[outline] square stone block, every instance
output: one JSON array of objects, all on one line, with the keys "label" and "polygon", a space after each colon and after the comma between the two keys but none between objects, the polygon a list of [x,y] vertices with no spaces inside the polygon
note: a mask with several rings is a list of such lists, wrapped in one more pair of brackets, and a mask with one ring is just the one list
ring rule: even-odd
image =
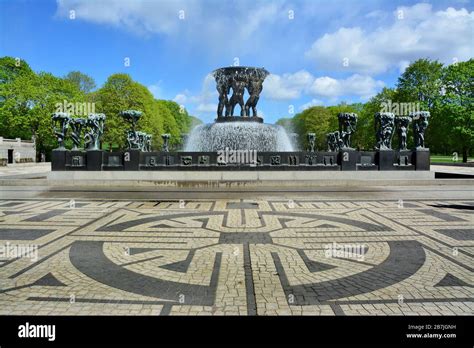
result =
[{"label": "square stone block", "polygon": [[430,170],[430,153],[429,149],[424,149],[426,150],[418,150],[414,151],[414,159],[415,167],[417,171],[422,170]]},{"label": "square stone block", "polygon": [[53,150],[52,153],[51,157],[52,163],[52,169],[53,171],[58,170],[65,170],[66,168],[66,155],[68,151],[66,150]]},{"label": "square stone block", "polygon": [[69,170],[78,170],[85,169],[87,160],[86,159],[86,153],[85,151],[75,150],[70,150],[72,151],[67,151],[66,156],[66,169]]},{"label": "square stone block", "polygon": [[126,171],[130,171],[139,170],[140,158],[140,151],[138,150],[129,149],[124,152],[123,159],[124,170]]},{"label": "square stone block", "polygon": [[99,150],[90,150],[86,152],[86,160],[87,170],[92,171],[101,171],[102,169],[103,155],[103,151]]},{"label": "square stone block", "polygon": [[377,152],[376,157],[379,170],[395,170],[394,164],[396,160],[396,155],[395,151],[391,150],[381,150]]},{"label": "square stone block", "polygon": [[357,151],[350,149],[345,149],[347,150],[342,150],[339,152],[339,156],[338,161],[341,167],[342,172],[343,171],[353,171],[357,170],[357,159],[358,155]]}]

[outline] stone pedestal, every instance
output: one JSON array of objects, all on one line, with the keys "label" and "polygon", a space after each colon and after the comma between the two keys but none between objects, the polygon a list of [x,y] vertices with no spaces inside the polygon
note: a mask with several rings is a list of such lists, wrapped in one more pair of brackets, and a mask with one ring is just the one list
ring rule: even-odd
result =
[{"label": "stone pedestal", "polygon": [[131,150],[129,149],[124,152],[123,162],[124,170],[127,171],[139,170],[140,162],[140,151],[138,150]]},{"label": "stone pedestal", "polygon": [[67,150],[53,150],[51,156],[52,165],[52,170],[65,170],[66,168],[66,158]]},{"label": "stone pedestal", "polygon": [[430,153],[429,149],[424,149],[422,150],[418,149],[413,152],[413,156],[414,156],[413,162],[415,165],[415,170],[419,171],[420,170],[430,170]]},{"label": "stone pedestal", "polygon": [[68,170],[71,170],[82,169],[86,168],[86,152],[84,151],[76,150],[72,150],[67,152],[66,159],[66,166]]},{"label": "stone pedestal", "polygon": [[99,150],[90,150],[86,152],[86,166],[87,170],[94,171],[101,171],[102,169],[103,156],[103,151]]},{"label": "stone pedestal", "polygon": [[358,153],[358,157],[357,170],[368,171],[378,170],[378,166],[376,163],[376,153],[372,151],[361,151]]},{"label": "stone pedestal", "polygon": [[396,162],[399,166],[408,166],[412,165],[413,161],[412,151],[408,150],[399,150],[397,155]]},{"label": "stone pedestal", "polygon": [[353,171],[357,170],[357,165],[358,155],[357,151],[356,151],[352,149],[343,149],[339,152],[338,161],[339,165],[341,166],[341,170],[344,171]]},{"label": "stone pedestal", "polygon": [[394,165],[394,164],[396,160],[396,155],[395,151],[391,150],[381,150],[377,152],[377,163],[380,171],[381,170],[395,170]]}]

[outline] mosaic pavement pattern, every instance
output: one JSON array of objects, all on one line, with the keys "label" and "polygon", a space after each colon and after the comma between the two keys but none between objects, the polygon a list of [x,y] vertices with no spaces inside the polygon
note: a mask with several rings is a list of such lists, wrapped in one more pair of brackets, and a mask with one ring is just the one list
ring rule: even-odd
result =
[{"label": "mosaic pavement pattern", "polygon": [[[474,201],[407,201],[402,203],[391,201],[357,201],[275,200],[124,201],[96,200],[71,202],[67,200],[0,200],[0,260],[0,315],[343,315],[474,315],[473,261],[474,251]],[[18,258],[18,246],[30,246],[30,253]]]}]

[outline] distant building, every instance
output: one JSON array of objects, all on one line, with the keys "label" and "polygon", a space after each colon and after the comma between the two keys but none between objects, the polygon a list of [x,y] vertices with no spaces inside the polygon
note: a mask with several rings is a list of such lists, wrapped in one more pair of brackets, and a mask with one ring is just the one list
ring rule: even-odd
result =
[{"label": "distant building", "polygon": [[34,140],[21,140],[20,138],[12,139],[6,139],[0,136],[0,166],[6,166],[7,164],[18,163],[23,163],[36,162],[36,145]]}]

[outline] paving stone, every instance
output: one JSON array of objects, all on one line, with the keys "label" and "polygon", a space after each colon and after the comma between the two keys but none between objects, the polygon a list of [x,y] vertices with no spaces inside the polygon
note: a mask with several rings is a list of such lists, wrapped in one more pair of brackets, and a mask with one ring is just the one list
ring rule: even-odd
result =
[{"label": "paving stone", "polygon": [[[175,201],[136,201],[82,200],[69,210],[69,200],[43,201],[39,199],[0,200],[0,246],[36,245],[39,249],[37,261],[24,257],[4,257],[0,259],[0,314],[59,315],[445,315],[474,315],[472,215],[469,209],[452,208],[458,206],[472,206],[474,201],[410,201],[402,211],[393,201],[294,200],[293,208],[289,208],[287,199],[274,197],[255,201],[239,200],[186,200],[184,209]],[[75,303],[70,303],[71,295],[75,295]]]}]

